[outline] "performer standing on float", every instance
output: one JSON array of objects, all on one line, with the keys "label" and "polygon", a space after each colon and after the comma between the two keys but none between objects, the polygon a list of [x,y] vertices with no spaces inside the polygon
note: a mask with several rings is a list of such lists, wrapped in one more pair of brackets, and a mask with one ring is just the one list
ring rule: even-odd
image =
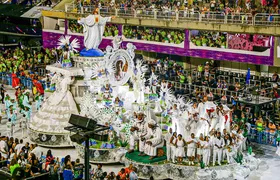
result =
[{"label": "performer standing on float", "polygon": [[147,124],[145,120],[145,116],[143,112],[139,112],[138,114],[137,112],[137,117],[133,125],[130,130],[132,134],[131,134],[129,142],[130,150],[127,152],[130,153],[134,152],[135,148],[135,141],[139,141],[139,155],[144,155],[144,151],[145,141],[142,141],[141,138],[145,136],[147,133]]},{"label": "performer standing on float", "polygon": [[218,157],[218,164],[221,165],[222,153],[225,143],[223,138],[221,138],[221,133],[219,132],[217,132],[217,137],[214,138],[213,143],[214,148],[213,155],[213,166],[215,166],[217,155]]},{"label": "performer standing on float", "polygon": [[219,119],[219,124],[218,122],[217,129],[218,127],[221,132],[224,128],[229,133],[230,131],[230,110],[226,104],[227,103],[227,99],[226,96],[223,96],[221,100],[221,104],[218,108],[217,114]]},{"label": "performer standing on float", "polygon": [[215,129],[216,129],[216,127],[218,123],[216,108],[216,106],[213,102],[213,100],[214,98],[212,93],[210,92],[207,96],[207,100],[205,104],[205,109],[209,111],[210,108],[211,115],[209,117],[209,121],[211,125],[210,128],[210,130]]},{"label": "performer standing on float", "polygon": [[203,162],[205,166],[209,166],[210,161],[211,149],[210,151],[211,146],[211,142],[210,141],[209,136],[205,136],[205,138],[203,142],[201,142],[201,147],[203,150]]},{"label": "performer standing on float", "polygon": [[201,132],[204,136],[205,136],[209,134],[209,130],[213,130],[209,128],[212,127],[211,123],[215,117],[214,118],[214,114],[215,110],[213,108],[209,107],[207,107],[206,112],[205,111],[204,116],[201,117],[200,124],[201,124],[200,127],[199,131],[197,133],[199,134],[196,136],[199,136]]},{"label": "performer standing on float", "polygon": [[168,134],[167,132],[164,138],[166,143],[166,151],[167,161],[170,161],[171,157],[171,145],[170,140],[173,134],[173,132],[172,128],[169,128]]},{"label": "performer standing on float", "polygon": [[161,129],[153,119],[150,119],[148,123],[148,128],[149,126],[147,133],[144,137],[141,138],[142,141],[145,141],[145,146],[144,151],[146,155],[150,156],[150,160],[155,158],[157,155],[157,148],[163,147],[162,131]]},{"label": "performer standing on float", "polygon": [[172,160],[172,162],[175,163],[176,151],[176,147],[177,133],[175,132],[173,132],[173,134],[171,138],[170,139],[171,151],[171,155],[170,153]]},{"label": "performer standing on float", "polygon": [[195,135],[193,132],[190,137],[188,137],[187,141],[186,141],[188,145],[187,152],[187,156],[189,160],[189,165],[194,165],[194,162],[196,149],[197,139],[196,141]]},{"label": "performer standing on float", "polygon": [[198,121],[198,113],[199,115],[197,105],[195,102],[189,110],[189,114],[186,126],[186,131],[183,131],[183,137],[188,137],[192,134],[190,133],[196,133]]},{"label": "performer standing on float", "polygon": [[176,134],[180,134],[182,130],[181,131],[182,127],[180,127],[179,117],[180,111],[177,106],[177,104],[174,104],[172,108],[171,108],[169,113],[171,114],[172,125],[172,129],[176,132],[178,133]]}]

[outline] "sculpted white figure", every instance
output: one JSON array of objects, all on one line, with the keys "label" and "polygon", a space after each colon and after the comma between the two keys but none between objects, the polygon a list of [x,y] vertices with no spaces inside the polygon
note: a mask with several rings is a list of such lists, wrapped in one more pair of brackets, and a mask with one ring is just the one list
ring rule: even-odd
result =
[{"label": "sculpted white figure", "polygon": [[81,18],[77,21],[82,25],[83,25],[84,40],[84,44],[87,50],[92,49],[98,49],[98,47],[102,40],[102,38],[105,28],[106,23],[111,21],[112,18],[115,18],[113,17],[103,17],[98,14],[98,8],[96,8],[92,15],[90,15],[85,18]]}]

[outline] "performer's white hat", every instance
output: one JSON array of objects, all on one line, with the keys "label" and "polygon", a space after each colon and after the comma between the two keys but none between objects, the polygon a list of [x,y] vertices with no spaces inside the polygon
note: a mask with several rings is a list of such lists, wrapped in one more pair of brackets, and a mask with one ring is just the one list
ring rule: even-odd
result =
[{"label": "performer's white hat", "polygon": [[220,99],[223,100],[227,100],[226,96],[225,95]]},{"label": "performer's white hat", "polygon": [[211,91],[207,96],[208,97],[213,97],[213,95]]},{"label": "performer's white hat", "polygon": [[156,125],[156,121],[155,121],[152,119],[151,118],[148,122],[148,124],[155,125]]},{"label": "performer's white hat", "polygon": [[212,93],[210,92],[207,96],[207,100],[209,101],[213,101],[213,97],[214,98]]},{"label": "performer's white hat", "polygon": [[138,114],[136,115],[141,115],[146,116],[144,112],[140,111],[135,112]]},{"label": "performer's white hat", "polygon": [[221,103],[224,104],[228,103],[227,102],[227,97],[225,96],[224,95],[221,99]]}]

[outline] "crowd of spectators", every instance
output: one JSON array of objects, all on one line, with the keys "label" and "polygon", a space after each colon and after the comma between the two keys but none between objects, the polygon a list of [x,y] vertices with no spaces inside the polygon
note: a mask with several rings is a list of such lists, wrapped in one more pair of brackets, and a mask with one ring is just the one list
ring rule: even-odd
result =
[{"label": "crowd of spectators", "polygon": [[76,21],[78,20],[70,20],[69,23],[69,30],[73,33],[83,33],[83,26]]},{"label": "crowd of spectators", "polygon": [[15,48],[17,49],[6,49],[0,52],[0,72],[3,73],[17,73],[23,75],[30,75],[31,71],[42,65],[46,65],[50,64],[51,60],[55,58],[57,51],[56,50],[44,49],[40,49],[32,50],[28,48],[23,49],[19,48]]},{"label": "crowd of spectators", "polygon": [[191,31],[191,41],[194,45],[199,46],[215,47],[222,48],[228,48],[226,47],[227,39],[227,33],[216,32],[210,31]]},{"label": "crowd of spectators", "polygon": [[[81,163],[79,158],[74,161],[72,160],[70,154],[62,158],[57,157],[53,154],[51,150],[48,150],[46,154],[44,154],[44,150],[36,144],[24,143],[22,139],[15,138],[11,137],[1,136],[0,139],[0,168],[7,171],[11,173],[12,175],[16,173],[21,172],[23,178],[27,178],[43,174],[47,175],[49,180],[59,180],[57,179],[66,180],[76,180],[83,179],[84,175],[84,167],[83,163]],[[134,180],[138,179],[137,174],[137,169],[131,165],[126,168],[122,168],[116,175],[113,171],[108,173],[102,170],[102,164],[98,164],[96,168],[90,168],[90,172],[91,179],[101,179],[115,180],[113,179],[125,180],[127,179]]]},{"label": "crowd of spectators", "polygon": [[[215,0],[193,0],[175,1],[157,0],[149,1],[145,0],[137,1],[136,0],[130,1],[124,1],[118,2],[114,0],[110,2],[102,2],[77,0],[77,4],[81,7],[85,7],[91,5],[93,5],[100,8],[103,7],[109,11],[114,11],[115,8],[127,10],[128,9],[144,9],[152,11],[156,9],[165,13],[173,11],[184,11],[188,12],[185,15],[189,14],[192,15],[196,12],[201,13],[203,18],[209,18],[213,13],[224,14],[229,15],[228,19],[232,19],[237,18],[242,15],[243,23],[249,19],[247,18],[252,18],[252,16],[246,16],[245,13],[250,13],[254,16],[256,13],[279,14],[279,8],[278,1],[273,1],[269,0],[260,2],[248,0],[244,1],[235,1],[231,0],[227,1]],[[266,17],[265,21],[270,21],[274,18],[273,17]]]},{"label": "crowd of spectators", "polygon": [[[105,27],[104,33],[103,36],[106,37],[113,37],[119,34],[118,26],[114,24],[109,24],[107,23]],[[72,33],[83,33],[83,26],[76,21],[77,20],[70,20],[69,23],[69,28]]]},{"label": "crowd of spectators", "polygon": [[22,85],[26,88],[30,89],[37,88],[33,85],[34,81],[42,83],[44,89],[46,89],[48,84],[50,83],[50,77],[47,75],[45,70],[46,66],[52,63],[58,62],[62,54],[62,50],[55,49],[51,49],[45,48],[47,49],[39,48],[34,49],[26,48],[17,48],[13,49],[3,49],[0,53],[0,80],[2,84],[12,85],[15,89],[19,82],[16,82],[19,80]]},{"label": "crowd of spectators", "polygon": [[[204,86],[217,89],[220,95],[221,96],[225,95],[225,91],[234,91],[238,94],[246,94],[242,91],[246,88],[246,77],[243,73],[239,78],[234,79],[233,77],[229,77],[225,78],[225,76],[220,76],[218,73],[218,65],[216,61],[211,61],[204,64],[198,65],[196,69],[193,69],[191,73],[184,71],[183,67],[174,61],[167,57],[164,59],[160,59],[156,60],[155,64],[156,64],[153,68],[159,75],[160,79],[175,81],[177,81],[183,84],[195,85],[200,86]],[[279,77],[276,71],[271,78],[270,82],[266,79],[261,79],[255,82],[255,84],[250,86],[248,90],[254,95],[260,95],[272,98],[280,98],[279,93],[277,87],[271,85],[270,83],[279,83]],[[175,92],[175,94],[183,94],[187,92],[179,90],[175,90],[175,85],[171,83],[169,85]],[[199,95],[202,90],[196,90],[195,94]]]},{"label": "crowd of spectators", "polygon": [[168,43],[181,44],[185,39],[185,34],[183,30],[168,29],[158,28],[149,27],[129,26],[124,26],[123,33],[124,36],[129,39],[133,39],[142,40],[159,42]]}]

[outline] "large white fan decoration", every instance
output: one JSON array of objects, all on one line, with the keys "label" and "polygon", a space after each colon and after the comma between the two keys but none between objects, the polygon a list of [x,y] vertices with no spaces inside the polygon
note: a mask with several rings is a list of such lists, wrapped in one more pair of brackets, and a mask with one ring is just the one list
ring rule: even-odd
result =
[{"label": "large white fan decoration", "polygon": [[67,35],[65,36],[61,36],[58,41],[58,47],[56,48],[61,49],[62,49],[67,45],[69,47],[69,51],[78,52],[79,47],[80,49],[80,44],[77,38],[73,39],[72,42],[70,42],[71,36]]}]

